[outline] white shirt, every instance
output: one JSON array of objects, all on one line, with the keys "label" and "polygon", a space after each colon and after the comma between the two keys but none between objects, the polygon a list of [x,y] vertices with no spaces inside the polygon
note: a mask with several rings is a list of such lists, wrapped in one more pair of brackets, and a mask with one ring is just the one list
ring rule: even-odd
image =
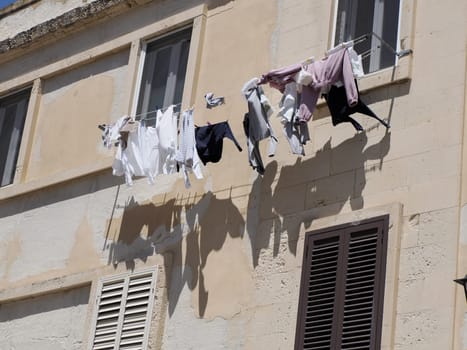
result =
[{"label": "white shirt", "polygon": [[194,128],[193,113],[192,109],[183,113],[182,118],[180,132],[180,142],[179,149],[176,155],[176,160],[181,164],[181,168],[184,176],[185,187],[190,189],[191,185],[188,175],[189,172],[193,172],[198,180],[203,178],[201,162],[196,149],[195,132]]},{"label": "white shirt", "polygon": [[142,176],[147,177],[149,183],[153,185],[155,177],[161,174],[170,174],[176,172],[176,162],[175,157],[177,146],[177,119],[173,112],[173,106],[169,106],[164,113],[158,110],[157,114],[156,127],[146,127],[139,125],[135,131],[129,132],[126,148],[123,148],[121,142],[118,146],[114,162],[112,166],[114,176],[125,176],[125,181],[128,185],[132,185],[134,176]]}]

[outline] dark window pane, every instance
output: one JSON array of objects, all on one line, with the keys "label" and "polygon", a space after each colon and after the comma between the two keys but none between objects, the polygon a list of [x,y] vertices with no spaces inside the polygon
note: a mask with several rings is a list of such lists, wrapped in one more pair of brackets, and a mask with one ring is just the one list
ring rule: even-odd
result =
[{"label": "dark window pane", "polygon": [[[397,48],[398,14],[399,16],[399,0],[339,0],[336,21],[336,28],[334,41],[336,45],[342,42],[351,40],[359,37],[365,34],[375,33],[386,41],[389,45],[395,49]],[[359,54],[370,53],[363,61],[364,72],[368,73],[391,66],[395,64],[395,56],[392,50],[382,43],[376,36],[372,37],[362,42],[355,45],[355,49]]]},{"label": "dark window pane", "polygon": [[[188,59],[188,55],[191,35],[191,28],[173,34],[147,44],[145,60],[141,81],[136,115],[140,115],[140,119],[151,119],[153,122],[155,115],[155,110],[167,107],[172,104],[177,104],[181,103]],[[148,125],[154,124],[150,121]]]},{"label": "dark window pane", "polygon": [[0,100],[0,186],[4,186],[13,183],[17,159],[27,110],[27,106],[30,94],[30,90],[27,90]]},{"label": "dark window pane", "polygon": [[149,103],[147,109],[151,111],[163,107],[164,103],[165,90],[167,83],[167,79],[169,74],[169,70],[172,48],[173,47],[167,47],[157,52],[155,64],[155,68],[153,74],[151,82]]},{"label": "dark window pane", "polygon": [[183,41],[180,54],[180,58],[176,80],[174,99],[173,104],[177,104],[181,103],[182,99],[185,79],[190,45],[190,41]]},{"label": "dark window pane", "polygon": [[[382,30],[382,38],[388,43],[397,51],[397,38],[398,20],[400,0],[386,0],[384,3],[384,20]],[[395,55],[391,50],[384,46],[382,46],[383,50],[382,51],[381,64],[381,68],[385,68],[394,65],[395,61]]]}]

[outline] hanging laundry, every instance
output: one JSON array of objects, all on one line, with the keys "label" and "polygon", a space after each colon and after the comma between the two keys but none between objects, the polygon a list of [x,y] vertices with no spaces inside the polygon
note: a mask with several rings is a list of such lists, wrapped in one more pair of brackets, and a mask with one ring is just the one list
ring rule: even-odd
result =
[{"label": "hanging laundry", "polygon": [[157,129],[154,127],[141,127],[140,134],[140,148],[141,156],[143,160],[143,176],[147,177],[149,184],[154,184],[156,176],[159,175],[159,165],[160,161],[159,154],[159,147],[160,143]]},{"label": "hanging laundry", "polygon": [[[349,106],[354,106],[358,101],[358,93],[354,78],[348,50],[344,47],[324,58],[314,62],[303,68],[310,74],[303,76],[312,76],[312,82],[308,85],[303,85],[302,90],[301,101],[298,112],[298,121],[302,123],[307,122],[311,119],[318,99],[322,91],[327,91],[331,85],[341,81],[344,85],[347,98],[347,102]],[[296,80],[296,75],[302,68],[302,64],[296,64],[284,68],[272,71],[262,76],[261,83],[269,82],[270,85],[283,93],[285,89],[285,85]]]},{"label": "hanging laundry", "polygon": [[212,162],[214,163],[219,162],[222,156],[223,144],[223,138],[226,137],[233,141],[239,151],[243,151],[232,132],[228,122],[219,122],[221,123],[211,124],[196,128],[195,131],[196,148],[199,156],[204,165],[208,162]]},{"label": "hanging laundry", "polygon": [[121,125],[118,131],[120,135],[115,158],[112,167],[114,176],[124,176],[126,184],[131,186],[133,183],[133,177],[146,177],[149,183],[153,185],[156,176],[162,174],[170,174],[176,172],[176,164],[175,155],[177,147],[177,118],[173,111],[173,106],[169,106],[165,112],[157,111],[155,127],[146,127],[138,122],[134,122],[130,127],[126,127],[128,123],[124,124],[116,123],[116,125]]},{"label": "hanging laundry", "polygon": [[[115,158],[112,165],[113,171],[113,175],[118,176],[124,176],[126,184],[130,186],[133,184],[133,176],[147,176],[146,167],[145,163],[147,160],[142,150],[146,147],[142,144],[148,139],[143,136],[146,129],[140,125],[136,131],[130,132],[127,134],[126,148],[122,142],[118,144]],[[148,182],[153,184],[153,176],[148,176]]]},{"label": "hanging laundry", "polygon": [[272,70],[266,74],[262,75],[261,79],[259,80],[258,84],[262,84],[269,83],[270,86],[278,90],[283,94],[285,87],[288,83],[295,82],[296,75],[302,68],[302,64],[298,63],[289,66],[273,70]]},{"label": "hanging laundry", "polygon": [[289,82],[285,87],[284,93],[279,103],[280,109],[278,115],[281,119],[284,134],[289,144],[293,154],[305,155],[304,146],[310,139],[308,125],[307,123],[297,123],[297,108],[300,103],[300,95],[297,90],[298,84],[294,82]]},{"label": "hanging laundry", "polygon": [[218,97],[214,97],[214,94],[211,92],[209,92],[204,95],[206,102],[206,108],[210,109],[217,106],[221,105],[225,103],[225,101],[224,97],[220,96]]},{"label": "hanging laundry", "polygon": [[360,78],[364,76],[364,73],[362,59],[362,55],[357,54],[352,45],[352,47],[348,47],[348,51],[351,64],[352,70],[354,77],[355,78]]},{"label": "hanging laundry", "polygon": [[334,126],[344,122],[350,122],[357,131],[362,131],[363,127],[349,115],[356,113],[361,113],[369,116],[377,120],[387,128],[391,127],[385,121],[381,119],[358,97],[358,101],[356,105],[350,107],[347,102],[347,98],[345,88],[344,86],[338,87],[332,86],[328,93],[323,95],[326,101],[332,117],[332,122]]},{"label": "hanging laundry", "polygon": [[163,174],[171,174],[177,171],[177,163],[175,158],[177,147],[177,114],[174,113],[174,106],[170,105],[163,113],[160,109],[156,114],[156,130],[158,142],[156,149],[158,162],[156,165],[156,175]]},{"label": "hanging laundry", "polygon": [[201,166],[201,162],[196,149],[195,134],[193,115],[193,110],[191,109],[184,112],[182,116],[180,131],[180,139],[179,148],[176,154],[176,160],[181,166],[184,177],[185,187],[190,189],[191,185],[188,175],[189,172],[193,172],[198,180],[203,178]]},{"label": "hanging laundry", "polygon": [[120,130],[125,123],[131,118],[127,116],[123,116],[117,120],[114,124],[102,124],[97,126],[102,132],[101,138],[104,146],[109,149],[111,148],[113,144],[119,142],[120,138]]},{"label": "hanging laundry", "polygon": [[269,119],[273,112],[272,108],[261,87],[257,85],[257,79],[255,78],[245,84],[242,91],[248,103],[248,113],[245,114],[243,122],[245,135],[247,139],[249,164],[259,173],[264,175],[264,167],[259,148],[259,141],[269,138],[269,148],[268,155],[273,157],[278,142],[273,130],[269,122]]}]

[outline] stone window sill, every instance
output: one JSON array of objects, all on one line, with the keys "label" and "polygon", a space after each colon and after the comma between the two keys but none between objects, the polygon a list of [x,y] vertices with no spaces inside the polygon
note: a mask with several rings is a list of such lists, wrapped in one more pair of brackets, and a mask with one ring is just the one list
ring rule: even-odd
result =
[{"label": "stone window sill", "polygon": [[397,83],[411,79],[411,62],[412,58],[411,55],[400,58],[398,64],[395,66],[384,69],[364,76],[358,82],[359,89],[361,93],[380,87]]}]

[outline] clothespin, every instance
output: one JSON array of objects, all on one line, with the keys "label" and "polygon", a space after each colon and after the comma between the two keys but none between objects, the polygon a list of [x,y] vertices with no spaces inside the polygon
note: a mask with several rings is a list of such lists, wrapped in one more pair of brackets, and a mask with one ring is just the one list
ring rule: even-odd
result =
[{"label": "clothespin", "polygon": [[246,82],[243,86],[241,90],[242,94],[245,95],[247,94],[250,89],[254,89],[255,88],[260,84],[265,83],[261,81],[263,80],[256,77],[255,77]]},{"label": "clothespin", "polygon": [[132,132],[136,131],[137,127],[139,126],[139,122],[132,119],[129,119],[126,124],[120,129],[120,132]]},{"label": "clothespin", "polygon": [[325,57],[327,57],[332,54],[338,51],[343,48],[348,48],[352,46],[353,46],[354,42],[355,41],[351,40],[346,42],[341,43],[334,47],[329,50],[325,53]]},{"label": "clothespin", "polygon": [[312,56],[308,58],[302,62],[302,66],[306,66],[315,62],[315,58],[316,57]]}]

